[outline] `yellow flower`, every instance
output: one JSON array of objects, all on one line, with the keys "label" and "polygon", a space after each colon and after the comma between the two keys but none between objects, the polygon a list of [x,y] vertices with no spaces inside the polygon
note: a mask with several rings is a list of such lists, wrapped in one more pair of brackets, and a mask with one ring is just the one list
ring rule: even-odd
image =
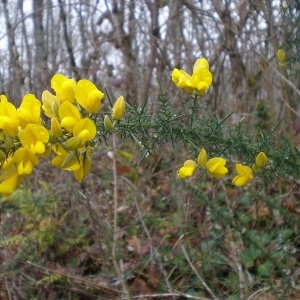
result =
[{"label": "yellow flower", "polygon": [[197,165],[195,161],[191,160],[186,160],[183,166],[183,167],[180,168],[177,174],[178,178],[182,179],[190,177],[193,175],[197,167]]},{"label": "yellow flower", "polygon": [[0,188],[0,194],[4,197],[6,197],[10,195],[19,185],[23,176],[19,176],[17,168],[12,157],[9,157],[3,164],[1,169],[0,180],[1,181]]},{"label": "yellow flower", "polygon": [[260,152],[256,157],[255,161],[255,165],[259,168],[261,168],[265,166],[268,160],[268,159],[265,153],[264,152]]},{"label": "yellow flower", "polygon": [[69,150],[76,150],[76,149],[84,147],[87,142],[92,140],[96,135],[96,126],[93,121],[92,122],[89,118],[85,118],[81,120],[75,125],[73,132],[73,137],[69,138],[64,144],[65,148]]},{"label": "yellow flower", "polygon": [[34,152],[27,146],[19,148],[13,155],[13,160],[17,166],[19,176],[20,175],[28,175],[32,173],[33,167],[37,165],[38,163],[38,159]]},{"label": "yellow flower", "polygon": [[205,167],[208,173],[210,173],[213,177],[218,178],[220,178],[224,176],[228,173],[228,169],[225,167],[226,163],[226,161],[224,158],[218,157],[214,157],[216,158],[212,158],[206,163]]},{"label": "yellow flower", "polygon": [[113,107],[112,111],[112,115],[114,120],[120,120],[122,117],[125,111],[125,101],[123,96],[120,96],[116,101]]},{"label": "yellow flower", "polygon": [[59,116],[61,120],[61,126],[65,128],[68,132],[72,132],[77,122],[81,119],[81,115],[77,107],[69,102],[67,101],[66,101],[62,103],[59,108]]},{"label": "yellow flower", "polygon": [[87,141],[89,141],[93,140],[96,135],[96,126],[94,122],[88,118],[85,118],[81,120],[74,126],[73,133],[74,137],[78,137],[81,141],[80,147],[83,147]]},{"label": "yellow flower", "polygon": [[238,174],[238,175],[233,178],[232,183],[237,186],[243,186],[253,179],[253,172],[251,168],[247,166],[243,166],[243,165],[238,163],[237,165],[236,163],[236,170]]},{"label": "yellow flower", "polygon": [[171,74],[172,80],[178,87],[183,89],[189,93],[196,92],[200,94],[200,95],[204,95],[206,91],[210,86],[212,82],[212,75],[209,69],[209,64],[205,58],[199,58],[195,63],[193,69],[193,74],[191,75],[182,70],[175,68]]},{"label": "yellow flower", "polygon": [[74,93],[76,85],[76,82],[72,79],[70,79],[65,76],[61,74],[57,74],[52,77],[51,82],[51,86],[55,92],[58,99],[62,102],[68,101],[73,103],[74,99]]},{"label": "yellow flower", "polygon": [[18,132],[19,118],[17,111],[14,105],[7,100],[6,96],[2,95],[0,97],[0,129],[3,129],[6,134],[11,137],[15,136]]},{"label": "yellow flower", "polygon": [[47,130],[42,125],[36,124],[28,124],[19,134],[19,138],[22,145],[23,146],[28,146],[33,153],[39,154],[43,154],[45,151],[45,143],[47,143],[49,139],[49,134]]},{"label": "yellow flower", "polygon": [[28,94],[24,96],[20,106],[18,110],[17,111],[19,118],[19,123],[22,128],[25,128],[27,124],[40,124],[41,122],[40,114],[41,110],[41,102],[32,94]]},{"label": "yellow flower", "polygon": [[78,83],[75,89],[75,97],[77,101],[88,113],[92,114],[96,113],[100,110],[101,102],[102,97],[103,99],[104,94],[99,90],[97,88],[93,83],[88,80],[84,79],[83,79],[78,82]]}]

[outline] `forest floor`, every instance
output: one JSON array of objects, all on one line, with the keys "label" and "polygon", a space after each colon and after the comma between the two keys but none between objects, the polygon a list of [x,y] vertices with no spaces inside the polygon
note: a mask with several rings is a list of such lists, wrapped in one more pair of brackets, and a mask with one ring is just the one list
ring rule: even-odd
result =
[{"label": "forest floor", "polygon": [[[271,299],[300,299],[300,239],[299,235],[300,183],[290,179],[277,181],[263,192],[263,196],[257,196],[255,183],[248,188],[234,189],[229,180],[218,181],[207,179],[206,185],[193,182],[192,188],[176,178],[180,153],[177,149],[166,148],[160,154],[145,158],[139,165],[139,154],[125,143],[117,152],[117,180],[118,202],[115,207],[112,154],[108,148],[99,148],[94,156],[92,170],[82,183],[76,182],[70,172],[58,170],[45,161],[38,166],[33,175],[25,180],[22,188],[9,197],[0,199],[1,218],[0,235],[0,299],[126,299],[126,289],[133,299]],[[117,272],[114,263],[117,263],[120,277]],[[113,223],[117,213],[117,223]]]}]

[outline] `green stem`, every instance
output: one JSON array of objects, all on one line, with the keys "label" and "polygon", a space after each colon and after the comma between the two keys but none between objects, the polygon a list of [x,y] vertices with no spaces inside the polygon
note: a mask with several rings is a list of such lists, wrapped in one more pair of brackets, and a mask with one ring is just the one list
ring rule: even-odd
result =
[{"label": "green stem", "polygon": [[194,120],[194,116],[196,111],[197,102],[198,98],[198,94],[194,94],[192,97],[193,101],[193,104],[191,108],[191,114],[190,125],[192,128]]}]

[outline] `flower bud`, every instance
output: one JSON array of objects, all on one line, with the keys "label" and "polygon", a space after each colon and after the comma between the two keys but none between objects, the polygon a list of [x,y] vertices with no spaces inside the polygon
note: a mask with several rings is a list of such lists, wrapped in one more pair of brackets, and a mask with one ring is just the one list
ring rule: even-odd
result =
[{"label": "flower bud", "polygon": [[112,111],[112,115],[115,121],[116,120],[120,120],[122,117],[125,111],[125,101],[123,96],[120,96],[116,101],[113,107]]},{"label": "flower bud", "polygon": [[11,138],[12,137],[6,136],[5,137],[4,141],[4,145],[6,152],[7,152],[13,148],[13,142]]},{"label": "flower bud", "polygon": [[110,132],[113,130],[113,125],[109,116],[107,115],[105,115],[104,120],[104,125],[107,131]]},{"label": "flower bud", "polygon": [[254,163],[252,166],[252,171],[256,173],[256,171],[257,173],[259,169],[257,165]]},{"label": "flower bud", "polygon": [[198,165],[201,167],[205,167],[205,166],[207,162],[207,158],[206,151],[203,147],[203,150],[202,148],[198,156]]},{"label": "flower bud", "polygon": [[52,117],[51,120],[51,131],[54,137],[57,137],[55,138],[61,137],[62,133],[61,125],[60,124],[56,118],[54,117]]},{"label": "flower bud", "polygon": [[258,168],[260,168],[264,167],[268,160],[268,159],[265,153],[263,152],[261,152],[256,156],[255,163]]},{"label": "flower bud", "polygon": [[65,149],[70,150],[75,150],[81,147],[82,139],[80,137],[76,136],[74,137],[72,137],[67,140],[64,144]]},{"label": "flower bud", "polygon": [[277,60],[281,63],[283,63],[284,62],[286,58],[285,53],[282,49],[279,49],[277,52],[276,57],[277,55]]}]

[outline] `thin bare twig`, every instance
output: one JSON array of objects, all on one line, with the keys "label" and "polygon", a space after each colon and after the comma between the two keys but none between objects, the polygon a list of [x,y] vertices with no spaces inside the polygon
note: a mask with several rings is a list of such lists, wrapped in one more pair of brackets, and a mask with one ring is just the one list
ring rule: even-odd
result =
[{"label": "thin bare twig", "polygon": [[264,61],[268,63],[269,66],[275,74],[279,77],[291,88],[295,91],[298,96],[300,96],[300,90],[288,79],[275,68],[266,58],[257,51],[255,51],[257,55],[259,55]]},{"label": "thin bare twig", "polygon": [[199,297],[187,294],[179,293],[163,293],[161,294],[154,294],[140,295],[132,297],[132,299],[147,298],[160,297],[158,298],[165,297],[184,297],[188,299],[203,300],[210,300],[207,298]]},{"label": "thin bare twig", "polygon": [[5,282],[7,293],[9,300],[12,300],[10,292],[8,285],[7,279],[5,277]]},{"label": "thin bare twig", "polygon": [[261,294],[264,292],[265,292],[271,288],[269,287],[265,287],[257,291],[248,298],[247,300],[251,300],[254,296]]},{"label": "thin bare twig", "polygon": [[118,194],[117,173],[117,166],[115,157],[116,143],[116,137],[114,134],[112,137],[113,159],[112,157],[113,165],[113,173],[114,195],[114,211],[113,232],[113,236],[112,253],[113,263],[118,276],[121,282],[123,291],[125,295],[126,299],[131,300],[131,298],[130,293],[128,288],[123,274],[120,267],[119,267],[116,256],[116,248],[118,237],[118,230],[117,226],[118,214]]}]

